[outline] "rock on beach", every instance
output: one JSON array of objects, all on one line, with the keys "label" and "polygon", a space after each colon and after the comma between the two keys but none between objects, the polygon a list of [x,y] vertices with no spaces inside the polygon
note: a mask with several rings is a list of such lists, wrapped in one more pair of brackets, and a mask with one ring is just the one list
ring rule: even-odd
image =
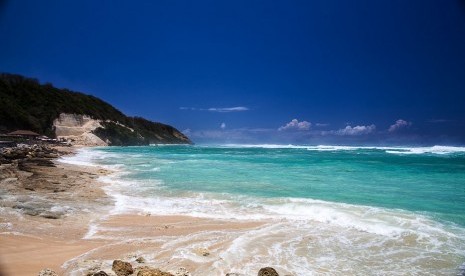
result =
[{"label": "rock on beach", "polygon": [[114,260],[112,265],[112,269],[115,273],[118,276],[126,276],[131,275],[134,271],[131,264],[130,263],[119,260]]},{"label": "rock on beach", "polygon": [[258,276],[279,276],[279,275],[274,268],[268,267],[264,267],[266,268],[261,268],[258,273]]}]

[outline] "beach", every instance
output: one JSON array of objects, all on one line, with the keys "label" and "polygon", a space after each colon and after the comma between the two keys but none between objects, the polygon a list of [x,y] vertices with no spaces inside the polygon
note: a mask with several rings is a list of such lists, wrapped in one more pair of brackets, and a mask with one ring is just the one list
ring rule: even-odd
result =
[{"label": "beach", "polygon": [[[98,214],[97,210],[108,205],[110,201],[95,180],[98,176],[107,173],[103,170],[59,164],[54,167],[31,164],[21,170],[15,163],[2,165],[2,212],[0,224],[1,228],[1,265],[7,275],[36,275],[42,268],[49,267],[57,271],[61,271],[60,266],[66,261],[95,247],[95,243],[84,241],[81,239],[87,231],[89,222]],[[69,148],[59,148],[60,154],[72,154],[75,149]]]},{"label": "beach", "polygon": [[[103,270],[112,275],[111,265],[113,260],[120,259],[132,262],[135,268],[150,265],[175,272],[182,267],[192,271],[198,269],[198,265],[183,258],[171,258],[174,252],[160,248],[160,239],[181,240],[183,236],[199,234],[208,231],[245,231],[256,228],[261,223],[239,222],[230,222],[184,216],[158,216],[154,214],[139,214],[111,215],[113,201],[101,188],[108,184],[97,181],[99,177],[112,173],[100,167],[80,166],[61,163],[54,159],[55,166],[43,166],[29,165],[26,172],[19,169],[14,165],[2,165],[1,180],[3,185],[1,205],[2,209],[0,220],[0,266],[4,275],[37,275],[43,268],[49,268],[61,275],[82,275]],[[210,252],[213,248],[195,248],[195,252],[201,258],[211,259]],[[61,155],[74,154],[76,148],[57,148]],[[161,250],[165,256],[163,261],[151,262],[150,256],[157,255]],[[181,242],[171,251],[189,245]],[[135,260],[141,256],[146,260],[140,263]],[[86,238],[91,235],[92,239]]]},{"label": "beach", "polygon": [[[411,210],[412,198],[397,198],[395,204],[398,208],[375,207],[374,204],[390,204],[389,193],[396,190],[392,186],[381,196],[369,191],[365,197],[358,196],[365,190],[381,187],[362,186],[366,182],[352,177],[367,165],[374,171],[368,178],[376,180],[380,173],[374,162],[388,158],[388,162],[399,162],[392,169],[396,174],[380,177],[392,182],[401,169],[407,174],[401,179],[411,180],[412,168],[404,165],[404,159],[417,162],[441,162],[452,174],[451,164],[457,164],[459,170],[449,176],[451,185],[461,184],[461,163],[454,160],[461,157],[462,148],[358,148],[344,147],[238,146],[220,147],[161,146],[149,147],[59,148],[47,158],[52,164],[30,157],[31,161],[2,165],[1,222],[1,266],[7,275],[37,275],[43,268],[49,268],[61,275],[91,275],[101,270],[112,276],[113,260],[122,260],[130,263],[135,270],[148,266],[179,275],[225,275],[230,272],[239,275],[256,275],[260,268],[271,266],[281,275],[337,275],[343,272],[356,275],[382,275],[394,272],[398,275],[450,275],[459,271],[458,267],[463,261],[464,229],[460,224],[444,222],[445,219],[462,221],[461,211],[445,213],[438,219],[426,212]],[[323,197],[338,195],[338,190],[360,202],[343,203]],[[431,171],[422,178],[418,177],[416,182],[445,176],[442,168],[437,164],[439,173]],[[437,201],[434,215],[438,216],[441,205],[463,207],[450,202]],[[308,191],[313,198],[305,198],[301,185],[309,185],[314,188]],[[363,204],[370,193],[373,207]],[[419,198],[415,208],[427,209]],[[301,196],[277,196],[269,192]],[[325,187],[330,193],[316,193]],[[409,195],[409,187],[404,187],[404,193]]]}]

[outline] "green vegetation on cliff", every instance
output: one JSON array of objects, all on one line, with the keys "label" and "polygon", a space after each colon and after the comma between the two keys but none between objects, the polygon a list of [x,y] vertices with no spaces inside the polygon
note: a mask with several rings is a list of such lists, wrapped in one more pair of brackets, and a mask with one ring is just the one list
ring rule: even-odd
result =
[{"label": "green vegetation on cliff", "polygon": [[138,117],[128,117],[109,104],[93,96],[54,87],[50,84],[40,84],[38,80],[11,74],[0,74],[0,132],[6,132],[18,129],[28,129],[49,136],[54,137],[53,121],[62,113],[88,115],[94,119],[101,120],[103,128],[96,129],[94,133],[105,141],[109,141],[111,145],[144,145],[152,143],[191,143],[189,139],[173,127],[164,124],[152,122]]}]

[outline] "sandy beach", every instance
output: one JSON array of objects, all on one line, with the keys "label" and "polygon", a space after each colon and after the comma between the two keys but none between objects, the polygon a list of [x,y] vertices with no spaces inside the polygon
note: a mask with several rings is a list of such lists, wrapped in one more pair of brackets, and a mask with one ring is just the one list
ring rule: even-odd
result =
[{"label": "sandy beach", "polygon": [[[187,192],[173,189],[174,197],[163,196],[164,190],[157,187],[160,170],[154,175],[152,159],[174,167],[165,178],[182,174],[182,164],[172,165],[171,160],[163,160],[163,149],[149,148],[125,148],[83,149],[78,152],[76,147],[66,148],[28,148],[3,154],[0,170],[0,266],[4,275],[38,275],[41,270],[48,268],[60,275],[117,275],[112,267],[115,260],[121,260],[131,265],[134,271],[123,275],[136,275],[147,266],[170,274],[147,274],[185,276],[189,275],[234,276],[256,275],[261,268],[272,267],[281,275],[338,275],[343,271],[356,275],[389,274],[394,271],[399,275],[448,275],[458,271],[462,260],[463,229],[452,226],[448,228],[428,218],[411,212],[306,199],[246,197],[233,202],[218,192],[217,198],[202,194],[192,196]],[[130,169],[140,173],[149,172],[143,179],[122,178]],[[157,156],[142,155],[139,151],[156,150]],[[124,162],[134,165],[123,170],[117,165]],[[240,176],[232,175],[227,183],[236,183]],[[119,151],[132,151],[126,155],[113,153]],[[143,190],[146,183],[150,185],[150,190]],[[88,163],[89,157],[99,161]],[[215,185],[221,185],[221,181],[214,179]],[[107,274],[95,274],[101,271]]]},{"label": "sandy beach", "polygon": [[[159,216],[145,213],[137,214],[112,215],[113,201],[102,189],[106,184],[99,182],[97,178],[112,173],[104,168],[80,166],[60,163],[57,159],[53,159],[54,166],[6,164],[1,165],[1,178],[2,188],[0,226],[0,265],[4,275],[37,275],[43,268],[49,268],[61,275],[84,275],[102,270],[112,276],[111,264],[113,260],[120,259],[131,262],[135,268],[139,266],[150,266],[175,273],[180,268],[184,268],[188,271],[202,271],[220,258],[218,254],[228,241],[226,233],[247,231],[258,227],[262,224],[258,222],[232,222],[184,216]],[[58,148],[59,155],[72,154],[76,148]],[[196,240],[200,243],[204,242],[210,246],[192,248],[192,240]],[[191,255],[201,259],[200,265],[191,258],[184,258],[182,254]],[[217,232],[217,238],[210,235]],[[171,242],[172,246],[166,247]]]}]

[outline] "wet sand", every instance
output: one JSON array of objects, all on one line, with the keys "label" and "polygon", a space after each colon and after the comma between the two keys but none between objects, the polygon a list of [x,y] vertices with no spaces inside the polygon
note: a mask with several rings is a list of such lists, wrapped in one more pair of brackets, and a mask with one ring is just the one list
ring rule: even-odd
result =
[{"label": "wet sand", "polygon": [[[97,223],[98,230],[88,239],[83,238],[84,231],[88,230],[83,220],[70,225],[69,221],[46,226],[47,232],[33,227],[21,233],[14,222],[11,231],[3,231],[0,235],[1,253],[1,265],[7,275],[35,275],[44,268],[50,268],[61,275],[85,275],[85,272],[103,270],[110,274],[112,260],[121,259],[131,262],[134,267],[147,265],[169,271],[176,271],[179,267],[183,267],[190,271],[203,270],[219,258],[217,251],[225,245],[210,234],[237,231],[245,231],[258,227],[260,223],[251,223],[229,222],[181,216],[152,216],[130,215],[119,215],[108,217]],[[191,248],[192,242],[202,240],[207,241],[214,240],[213,246]],[[181,250],[203,260],[199,263],[195,262],[190,258],[176,257]],[[22,222],[26,224],[39,222],[25,218]],[[143,257],[146,261],[140,264],[135,260],[139,257]],[[166,248],[168,242],[173,242],[174,247]],[[192,237],[199,235],[197,239]]]},{"label": "wet sand", "polygon": [[7,234],[0,235],[1,246],[0,253],[1,259],[0,259],[5,275],[37,275],[39,271],[45,268],[49,268],[62,275],[63,270],[60,266],[68,260],[73,258],[101,245],[101,243],[92,241],[57,239],[50,237],[39,235],[28,236]]}]

